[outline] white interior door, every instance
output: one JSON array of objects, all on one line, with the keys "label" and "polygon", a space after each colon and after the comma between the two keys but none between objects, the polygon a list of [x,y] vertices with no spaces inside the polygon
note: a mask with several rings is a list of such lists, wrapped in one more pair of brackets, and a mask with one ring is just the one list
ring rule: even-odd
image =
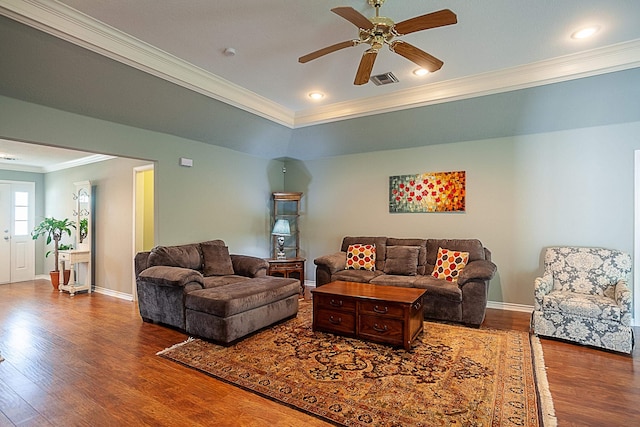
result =
[{"label": "white interior door", "polygon": [[11,189],[9,184],[0,183],[0,284],[5,283],[9,283],[11,280],[11,257],[10,234],[11,212]]},{"label": "white interior door", "polygon": [[0,283],[16,282],[33,280],[35,276],[35,243],[31,237],[30,232],[34,225],[35,184],[28,182],[12,182],[0,184],[0,231],[2,235],[0,243]]}]

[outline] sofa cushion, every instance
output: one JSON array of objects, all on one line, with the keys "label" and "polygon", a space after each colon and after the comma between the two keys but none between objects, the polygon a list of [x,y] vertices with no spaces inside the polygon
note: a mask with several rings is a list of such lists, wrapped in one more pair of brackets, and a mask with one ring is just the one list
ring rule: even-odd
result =
[{"label": "sofa cushion", "polygon": [[346,269],[337,272],[331,275],[331,281],[350,281],[354,282],[367,283],[374,278],[385,273],[379,270],[374,271],[366,270],[346,270]]},{"label": "sofa cushion", "polygon": [[204,276],[217,276],[230,275],[234,274],[234,271],[231,258],[227,246],[223,246],[214,244],[202,244],[201,246],[203,257],[203,272]]},{"label": "sofa cushion", "polygon": [[278,301],[299,293],[300,287],[300,280],[272,277],[260,277],[239,283],[194,291],[186,295],[185,308],[224,318]]},{"label": "sofa cushion", "polygon": [[137,279],[158,285],[165,286],[183,287],[188,284],[194,282],[203,285],[204,280],[202,274],[198,271],[191,269],[179,267],[157,266],[152,266],[142,271],[139,275]]},{"label": "sofa cushion", "polygon": [[385,264],[384,270],[385,274],[411,276],[415,276],[417,272],[418,259],[420,247],[416,246],[387,246]]},{"label": "sofa cushion", "polygon": [[446,280],[450,282],[457,282],[458,276],[467,264],[469,257],[469,253],[439,248],[436,264],[432,273],[433,277]]},{"label": "sofa cushion", "polygon": [[213,276],[203,277],[203,284],[204,288],[212,288],[226,285],[234,283],[238,283],[250,280],[248,277],[237,275],[226,275],[222,276]]},{"label": "sofa cushion", "polygon": [[202,262],[199,244],[187,244],[189,245],[169,246],[155,246],[150,252],[148,259],[148,263],[149,267],[154,266],[166,266],[187,268],[200,271]]},{"label": "sofa cushion", "polygon": [[369,283],[373,284],[390,286],[405,287],[412,287],[418,276],[414,275],[401,275],[387,274],[383,274],[371,279]]},{"label": "sofa cushion", "polygon": [[392,246],[417,246],[421,250],[419,250],[417,266],[417,274],[427,274],[425,271],[431,272],[433,267],[432,267],[427,270],[425,270],[427,254],[426,239],[406,238],[387,238],[387,247]]},{"label": "sofa cushion", "polygon": [[571,291],[554,291],[544,296],[542,306],[544,312],[555,312],[570,315],[615,322],[620,322],[621,316],[621,312],[620,308],[613,299],[603,296],[582,294]]},{"label": "sofa cushion", "polygon": [[384,262],[386,250],[386,245],[387,237],[357,237],[347,236],[343,238],[341,248],[341,252],[347,252],[348,246],[352,244],[370,244],[376,246],[376,270],[384,270]]},{"label": "sofa cushion", "polygon": [[449,300],[458,303],[462,303],[462,291],[457,284],[442,279],[438,279],[429,275],[423,276],[416,276],[416,279],[413,283],[413,287],[425,289],[425,299],[430,297],[441,298]]},{"label": "sofa cushion", "polygon": [[376,246],[371,244],[350,244],[347,249],[347,255],[345,269],[366,270],[374,271],[376,266],[375,264],[376,260]]}]

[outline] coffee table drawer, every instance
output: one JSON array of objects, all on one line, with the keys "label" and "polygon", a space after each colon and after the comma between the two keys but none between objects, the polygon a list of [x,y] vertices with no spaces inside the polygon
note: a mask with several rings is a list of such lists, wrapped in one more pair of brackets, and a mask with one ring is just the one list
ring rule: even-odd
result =
[{"label": "coffee table drawer", "polygon": [[[320,295],[314,296],[314,304],[316,304],[319,309],[346,310],[355,312],[355,307],[356,303],[353,299],[349,298],[345,298],[340,296],[328,295]],[[317,302],[315,301],[317,298]]]},{"label": "coffee table drawer", "polygon": [[361,301],[360,304],[360,313],[364,314],[368,314],[376,316],[403,318],[404,314],[404,307],[401,305],[388,302],[368,301]]},{"label": "coffee table drawer", "polygon": [[326,331],[347,334],[355,334],[355,313],[343,312],[335,310],[329,310],[319,309],[314,315],[314,329],[320,329]]},{"label": "coffee table drawer", "polygon": [[378,316],[360,315],[359,318],[359,336],[368,338],[373,341],[383,342],[393,344],[402,345],[403,341],[403,321],[400,319],[396,319]]}]

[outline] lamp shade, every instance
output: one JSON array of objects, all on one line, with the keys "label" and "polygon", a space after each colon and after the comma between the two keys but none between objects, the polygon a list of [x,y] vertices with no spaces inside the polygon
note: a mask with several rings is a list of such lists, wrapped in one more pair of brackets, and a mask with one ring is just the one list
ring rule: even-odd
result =
[{"label": "lamp shade", "polygon": [[288,236],[290,235],[290,226],[288,221],[284,219],[278,219],[275,224],[273,229],[272,232],[273,235]]}]

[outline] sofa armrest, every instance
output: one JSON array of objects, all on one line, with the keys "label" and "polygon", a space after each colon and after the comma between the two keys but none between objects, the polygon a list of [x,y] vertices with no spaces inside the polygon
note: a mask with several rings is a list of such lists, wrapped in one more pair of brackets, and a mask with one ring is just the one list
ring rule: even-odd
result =
[{"label": "sofa armrest", "polygon": [[244,255],[232,254],[230,255],[232,262],[234,274],[252,278],[255,277],[266,276],[269,265],[269,263],[264,259],[256,257]]},{"label": "sofa armrest", "polygon": [[142,251],[144,252],[139,252],[135,255],[134,260],[134,266],[135,276],[138,277],[141,272],[148,268],[148,260],[150,253],[149,251]]},{"label": "sofa armrest", "polygon": [[632,314],[632,302],[633,304],[632,294],[627,284],[626,280],[622,279],[617,282],[615,286],[614,297],[616,304],[620,307],[621,313],[621,320],[622,324],[626,326],[630,326],[631,322]]},{"label": "sofa armrest", "polygon": [[544,296],[550,293],[553,289],[553,277],[550,273],[543,276],[536,278],[534,282],[534,308],[537,312],[541,310]]},{"label": "sofa armrest", "polygon": [[339,252],[331,254],[322,256],[314,259],[314,265],[321,266],[327,268],[331,274],[333,274],[341,270],[344,270],[346,266],[346,259],[347,255],[346,252]]},{"label": "sofa armrest", "polygon": [[159,266],[152,266],[142,271],[138,276],[137,280],[164,286],[184,287],[188,284],[192,283],[196,283],[203,287],[204,285],[203,275],[198,271],[191,269],[179,267]]},{"label": "sofa armrest", "polygon": [[486,260],[474,260],[476,261],[469,262],[460,273],[458,279],[458,285],[461,286],[470,281],[489,281],[494,277],[497,267],[493,262]]}]

